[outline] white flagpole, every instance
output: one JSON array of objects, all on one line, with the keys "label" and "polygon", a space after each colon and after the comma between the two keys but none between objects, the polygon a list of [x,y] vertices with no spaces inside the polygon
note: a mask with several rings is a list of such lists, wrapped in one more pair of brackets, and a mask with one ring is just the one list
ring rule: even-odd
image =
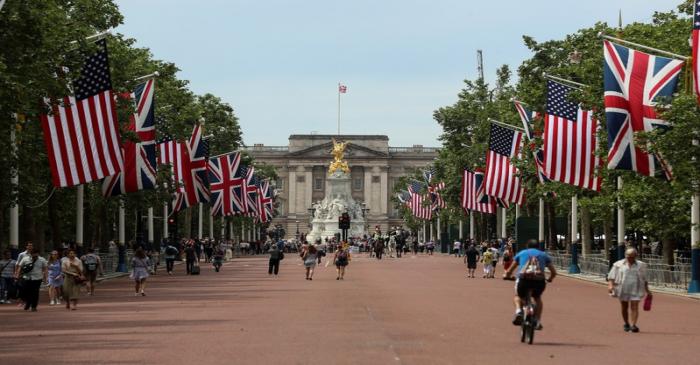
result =
[{"label": "white flagpole", "polygon": [[459,238],[460,240],[464,239],[463,232],[463,221],[461,218],[459,221]]},{"label": "white flagpole", "polygon": [[214,239],[214,221],[213,208],[210,209],[209,224],[209,237],[210,239]]},{"label": "white flagpole", "polygon": [[154,214],[153,207],[149,207],[148,210],[148,219],[147,217],[148,223],[147,222],[148,227],[148,241],[151,246],[154,242]]},{"label": "white flagpole", "polygon": [[[9,241],[11,249],[18,249],[19,245],[18,230],[18,205],[16,201],[10,206],[10,236]],[[16,133],[16,127],[14,124],[11,129],[11,136],[10,134],[11,141],[12,157],[13,163],[11,169],[11,188],[13,192],[17,192],[19,181],[17,165],[18,164],[17,157],[17,147],[15,142],[16,138],[15,131]],[[17,116],[15,113],[15,121],[17,120]]]},{"label": "white flagpole", "polygon": [[571,238],[571,244],[574,245],[576,244],[578,233],[578,204],[577,195],[573,195],[571,199],[571,233],[572,231]]},{"label": "white flagpole", "polygon": [[118,243],[123,246],[125,243],[125,211],[124,200],[120,199],[119,205],[118,222]]},{"label": "white flagpole", "polygon": [[169,235],[168,228],[168,222],[169,218],[168,213],[168,204],[166,201],[163,206],[163,238],[167,239]]},{"label": "white flagpole", "polygon": [[[618,225],[617,233],[618,247],[618,255],[617,259],[621,259],[624,257],[625,243],[625,213],[624,209],[622,205],[621,199],[618,199],[617,221]],[[623,178],[620,176],[618,176],[617,181],[618,191],[621,191],[623,187]]]},{"label": "white flagpole", "polygon": [[[226,226],[226,221],[225,216],[222,216],[221,219],[221,233],[220,231],[222,241],[225,240]],[[231,238],[232,240],[232,237]]]},{"label": "white flagpole", "polygon": [[78,247],[83,246],[83,238],[84,216],[83,212],[84,208],[84,185],[80,185],[77,187],[76,202],[76,235],[75,242]]},{"label": "white flagpole", "polygon": [[475,218],[473,210],[471,213],[470,211],[470,238],[474,241],[476,237],[475,232]]},{"label": "white flagpole", "polygon": [[499,238],[506,238],[507,234],[507,208],[503,207],[505,208],[502,208],[501,230],[501,237]]}]

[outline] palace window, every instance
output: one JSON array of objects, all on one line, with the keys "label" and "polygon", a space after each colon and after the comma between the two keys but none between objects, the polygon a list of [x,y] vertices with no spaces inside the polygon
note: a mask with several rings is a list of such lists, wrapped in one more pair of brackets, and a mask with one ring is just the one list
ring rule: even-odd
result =
[{"label": "palace window", "polygon": [[315,178],[314,181],[314,190],[318,191],[322,191],[323,189],[323,179],[321,178]]},{"label": "palace window", "polygon": [[356,190],[362,190],[363,188],[363,178],[359,177],[357,177],[353,179],[353,189]]}]

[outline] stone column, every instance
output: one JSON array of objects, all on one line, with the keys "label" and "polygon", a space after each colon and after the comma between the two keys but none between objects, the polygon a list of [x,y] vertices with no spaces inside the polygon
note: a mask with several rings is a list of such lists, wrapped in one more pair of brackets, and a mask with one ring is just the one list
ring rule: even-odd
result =
[{"label": "stone column", "polygon": [[297,186],[296,177],[296,171],[290,168],[288,182],[288,197],[287,216],[296,213],[296,197],[297,193],[296,184]]}]

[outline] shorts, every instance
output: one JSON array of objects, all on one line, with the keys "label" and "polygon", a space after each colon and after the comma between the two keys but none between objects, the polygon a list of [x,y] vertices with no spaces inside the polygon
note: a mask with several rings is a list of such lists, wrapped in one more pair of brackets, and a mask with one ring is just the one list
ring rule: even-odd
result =
[{"label": "shorts", "polygon": [[96,281],[97,275],[97,270],[91,271],[86,270],[85,273],[85,277],[88,282],[93,283]]},{"label": "shorts", "polygon": [[523,278],[517,280],[516,285],[516,291],[518,296],[524,300],[527,296],[531,289],[533,298],[539,298],[545,290],[546,284],[546,280],[542,280],[522,279]]},{"label": "shorts", "polygon": [[469,262],[468,260],[467,264],[467,268],[470,269],[476,269],[477,267],[477,263],[475,262]]}]

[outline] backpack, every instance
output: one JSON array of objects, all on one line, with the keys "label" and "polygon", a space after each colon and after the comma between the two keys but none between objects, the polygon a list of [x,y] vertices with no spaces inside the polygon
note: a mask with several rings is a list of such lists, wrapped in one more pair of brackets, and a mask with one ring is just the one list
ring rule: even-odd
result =
[{"label": "backpack", "polygon": [[545,275],[540,265],[538,257],[535,255],[529,256],[527,263],[524,266],[521,272],[521,277],[525,279],[536,280],[545,280]]},{"label": "backpack", "polygon": [[165,251],[167,255],[173,255],[171,256],[177,255],[178,251],[175,247],[171,246],[168,246]]},{"label": "backpack", "polygon": [[89,254],[85,256],[85,260],[84,260],[86,268],[86,271],[96,271],[98,262],[97,257],[91,254]]},{"label": "backpack", "polygon": [[347,260],[348,256],[347,251],[343,250],[344,251],[339,252],[338,257],[339,260]]}]

